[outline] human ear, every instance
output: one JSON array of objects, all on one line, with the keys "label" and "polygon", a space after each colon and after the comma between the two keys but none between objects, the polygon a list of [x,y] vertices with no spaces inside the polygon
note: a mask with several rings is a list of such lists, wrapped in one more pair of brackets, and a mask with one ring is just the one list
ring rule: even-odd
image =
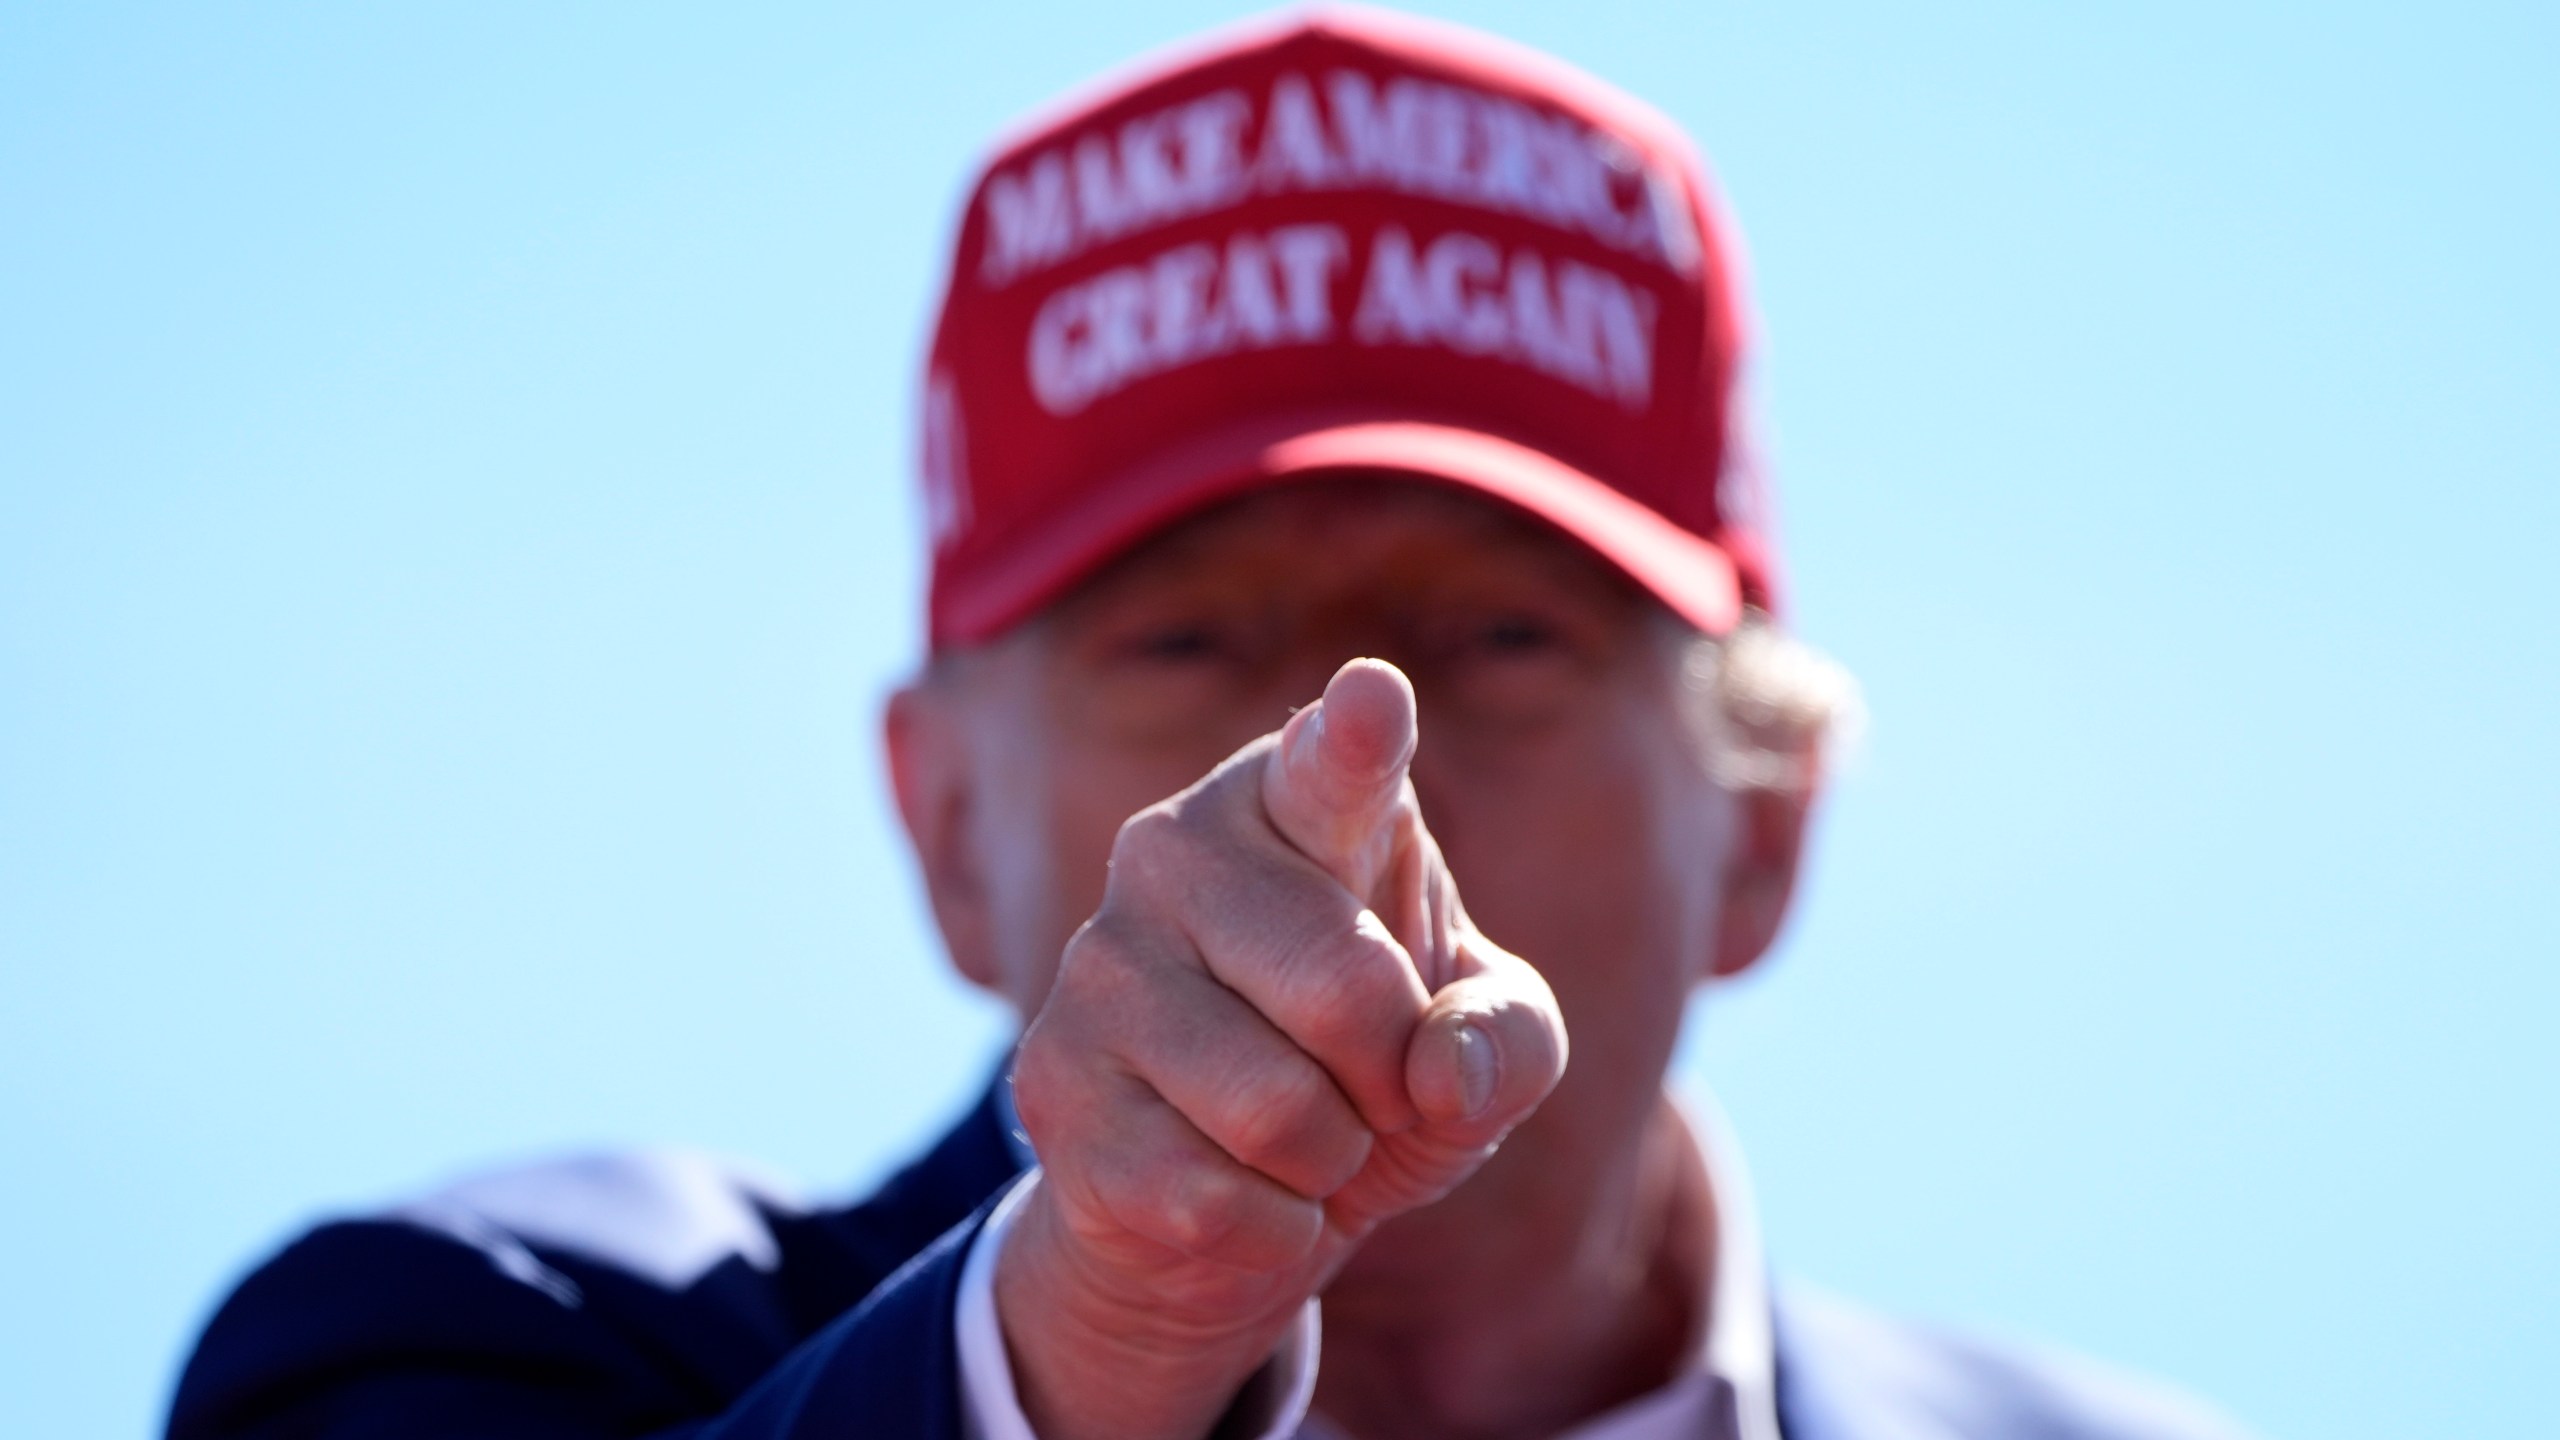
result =
[{"label": "human ear", "polygon": [[972,842],[970,818],[977,797],[967,735],[949,686],[928,676],[902,686],[889,697],[883,719],[885,747],[896,802],[952,965],[972,985],[1002,994],[984,874]]},{"label": "human ear", "polygon": [[1736,796],[1739,824],[1722,883],[1722,894],[1711,974],[1719,979],[1736,976],[1755,966],[1771,949],[1784,924],[1799,872],[1814,794],[1807,788],[1745,789]]}]

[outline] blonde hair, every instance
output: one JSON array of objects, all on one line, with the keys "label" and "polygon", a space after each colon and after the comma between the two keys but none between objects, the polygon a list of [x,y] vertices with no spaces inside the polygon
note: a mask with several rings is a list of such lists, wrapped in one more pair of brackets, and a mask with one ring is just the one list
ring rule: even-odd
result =
[{"label": "blonde hair", "polygon": [[1730,789],[1802,793],[1811,791],[1853,748],[1863,730],[1866,714],[1859,682],[1842,664],[1778,627],[1766,613],[1753,610],[1733,633],[1721,639],[1681,627],[1681,679],[1689,703],[1685,707],[1711,774]]}]

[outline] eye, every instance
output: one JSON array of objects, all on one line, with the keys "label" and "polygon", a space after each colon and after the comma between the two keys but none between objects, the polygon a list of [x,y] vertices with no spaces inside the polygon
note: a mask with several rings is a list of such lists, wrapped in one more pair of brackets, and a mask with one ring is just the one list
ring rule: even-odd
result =
[{"label": "eye", "polygon": [[1126,638],[1120,648],[1130,658],[1151,663],[1170,664],[1195,663],[1223,658],[1233,653],[1232,639],[1217,626],[1200,622],[1174,622],[1141,628]]},{"label": "eye", "polygon": [[1523,615],[1506,615],[1493,618],[1481,626],[1477,639],[1478,647],[1497,655],[1524,656],[1551,650],[1560,643],[1560,637],[1554,627],[1536,618]]},{"label": "eye", "polygon": [[1435,711],[1446,723],[1477,728],[1478,734],[1525,733],[1519,729],[1547,724],[1570,712],[1578,697],[1587,694],[1599,638],[1589,620],[1563,604],[1524,603],[1517,596],[1503,596],[1480,606],[1452,606],[1418,633],[1416,685],[1426,696],[1426,714]]}]

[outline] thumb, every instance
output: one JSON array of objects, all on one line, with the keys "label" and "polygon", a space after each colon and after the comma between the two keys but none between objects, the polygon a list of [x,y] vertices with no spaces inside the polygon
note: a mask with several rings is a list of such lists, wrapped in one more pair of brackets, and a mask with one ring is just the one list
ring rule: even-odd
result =
[{"label": "thumb", "polygon": [[1406,1049],[1406,1080],[1409,1093],[1427,1128],[1461,1147],[1491,1145],[1532,1113],[1560,1080],[1569,1056],[1566,1032],[1554,995],[1533,967],[1476,934],[1462,941],[1470,974],[1443,987],[1432,1000]]},{"label": "thumb", "polygon": [[1440,989],[1413,1033],[1404,1055],[1406,1086],[1422,1124],[1380,1137],[1361,1173],[1326,1202],[1329,1216],[1348,1233],[1362,1236],[1382,1220],[1437,1201],[1473,1175],[1511,1130],[1534,1112],[1560,1079],[1568,1056],[1564,1026],[1552,994],[1532,967],[1474,934],[1460,947],[1472,973]]},{"label": "thumb", "polygon": [[1406,807],[1407,773],[1418,742],[1418,719],[1412,683],[1396,667],[1378,659],[1355,659],[1344,664],[1328,682],[1323,698],[1291,717],[1264,767],[1261,788],[1264,810],[1281,837],[1357,895],[1368,896],[1393,859],[1400,834],[1393,822]]}]

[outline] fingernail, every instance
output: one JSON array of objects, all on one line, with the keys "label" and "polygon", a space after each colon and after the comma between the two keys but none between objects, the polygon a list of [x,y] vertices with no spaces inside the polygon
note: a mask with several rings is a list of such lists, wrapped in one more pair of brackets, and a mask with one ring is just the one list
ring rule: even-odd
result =
[{"label": "fingernail", "polygon": [[1327,714],[1319,702],[1312,715],[1308,715],[1291,738],[1288,765],[1302,771],[1313,762],[1318,751]]},{"label": "fingernail", "polygon": [[1462,1024],[1455,1034],[1462,1101],[1469,1119],[1481,1116],[1493,1102],[1499,1079],[1499,1063],[1492,1040],[1473,1024]]}]

